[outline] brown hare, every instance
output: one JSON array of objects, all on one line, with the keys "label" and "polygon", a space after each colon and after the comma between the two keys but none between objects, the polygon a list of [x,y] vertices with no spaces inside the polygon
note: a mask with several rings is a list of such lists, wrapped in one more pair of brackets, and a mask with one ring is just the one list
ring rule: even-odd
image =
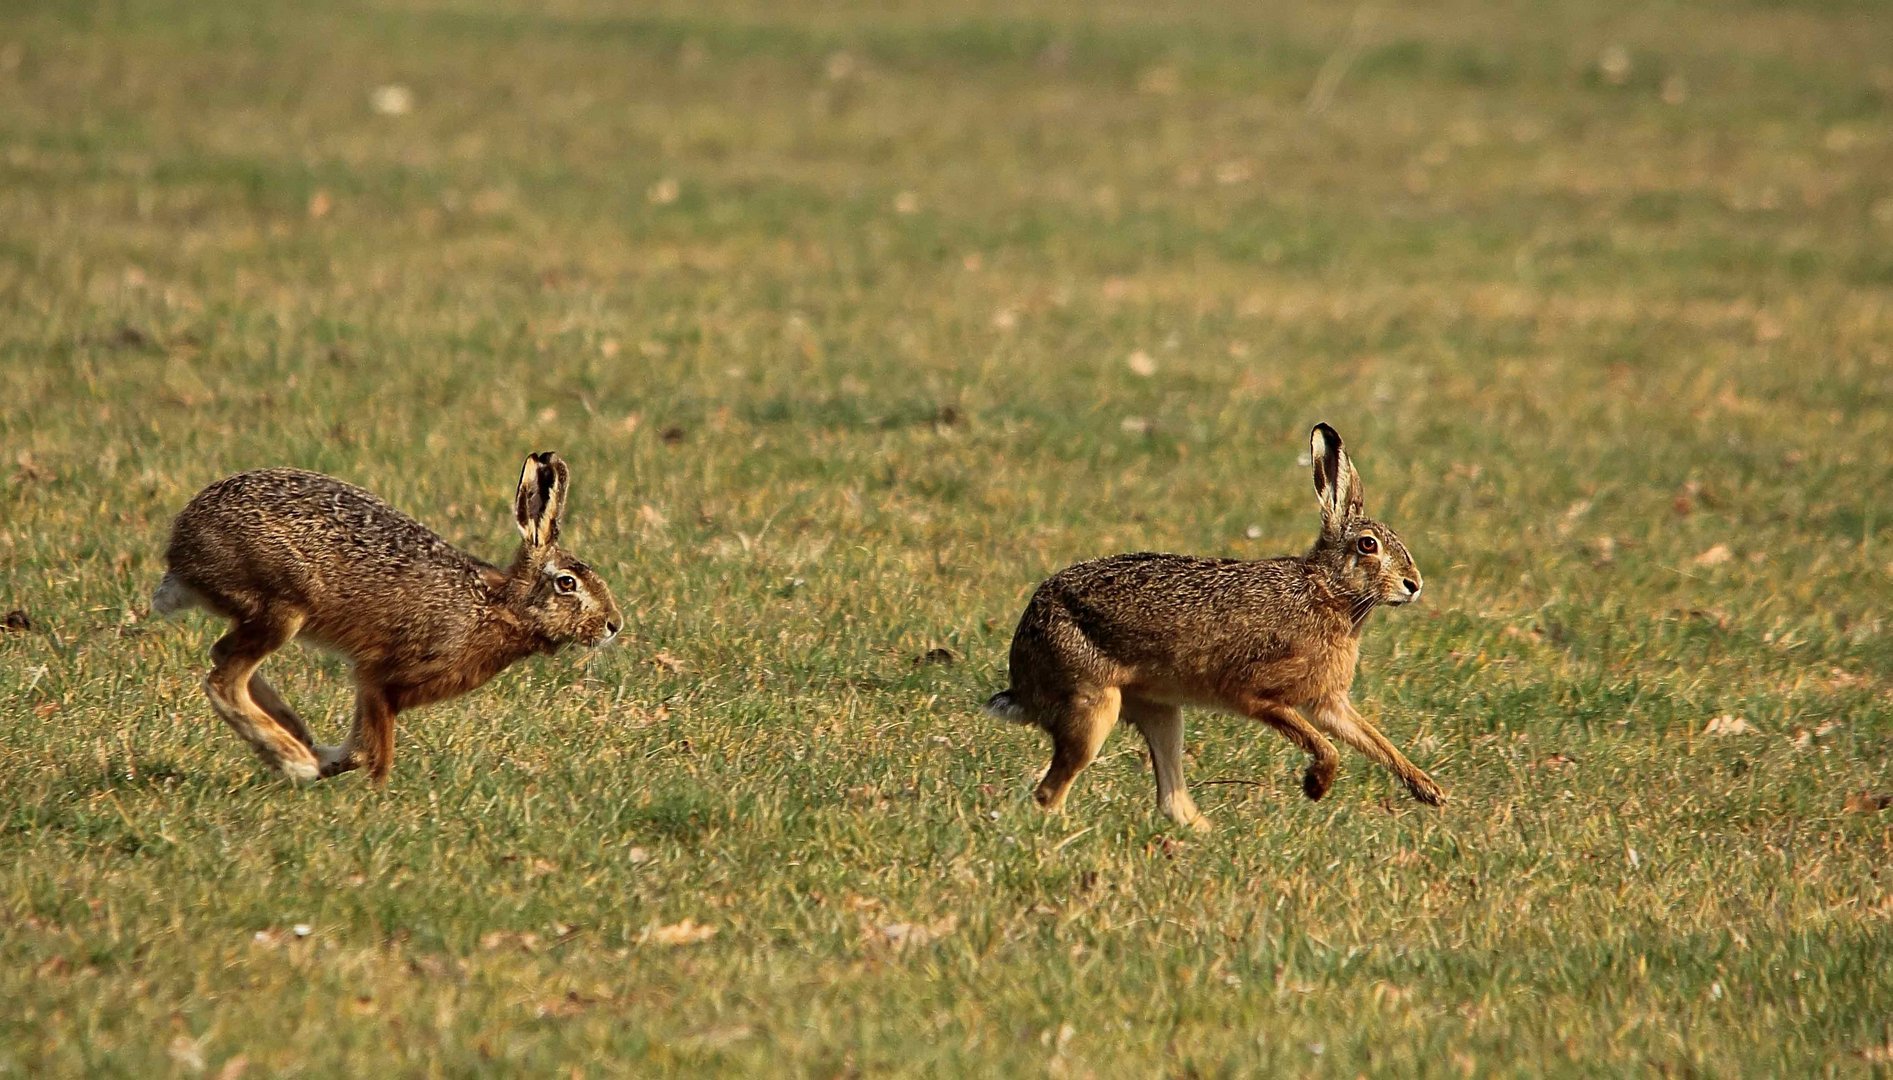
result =
[{"label": "brown hare", "polygon": [[1068,567],[1040,585],[1026,607],[1010,647],[1010,688],[990,698],[986,710],[1001,718],[1040,726],[1052,737],[1053,759],[1034,796],[1047,811],[1061,809],[1074,778],[1089,764],[1121,715],[1140,730],[1150,750],[1161,813],[1202,831],[1209,825],[1186,791],[1182,768],[1182,706],[1203,706],[1265,722],[1311,756],[1302,787],[1310,799],[1321,799],[1332,783],[1338,760],[1330,735],[1394,771],[1417,800],[1437,806],[1445,793],[1356,711],[1349,698],[1364,621],[1376,606],[1406,604],[1421,593],[1422,577],[1405,545],[1390,527],[1362,516],[1362,485],[1337,433],[1323,422],[1310,433],[1314,483],[1321,511],[1321,534],[1306,555],[1251,561],[1143,553],[1106,557]]},{"label": "brown hare", "polygon": [[[197,606],[233,620],[234,627],[211,648],[213,667],[202,684],[214,709],[268,764],[294,780],[311,781],[362,767],[381,784],[392,766],[396,713],[472,691],[517,660],[577,642],[598,646],[614,638],[622,618],[604,581],[557,545],[568,488],[568,466],[551,452],[527,456],[514,505],[523,544],[504,571],[454,548],[438,535],[361,488],[318,473],[282,468],[244,472],[215,482],[196,495],[176,518],[166,556],[168,569],[152,600],[161,615]],[[353,730],[340,747],[317,746],[308,727],[257,672],[268,655],[299,636],[350,659],[358,692]]]}]

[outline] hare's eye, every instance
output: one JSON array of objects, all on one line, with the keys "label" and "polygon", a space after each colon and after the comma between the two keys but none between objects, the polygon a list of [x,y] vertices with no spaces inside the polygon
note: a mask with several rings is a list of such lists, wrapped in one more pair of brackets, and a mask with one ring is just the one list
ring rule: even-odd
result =
[{"label": "hare's eye", "polygon": [[1363,535],[1358,538],[1356,546],[1360,553],[1367,555],[1375,554],[1379,548],[1377,539],[1371,535]]},{"label": "hare's eye", "polygon": [[571,594],[577,592],[578,584],[576,577],[568,573],[561,573],[554,578],[555,589],[562,594]]}]

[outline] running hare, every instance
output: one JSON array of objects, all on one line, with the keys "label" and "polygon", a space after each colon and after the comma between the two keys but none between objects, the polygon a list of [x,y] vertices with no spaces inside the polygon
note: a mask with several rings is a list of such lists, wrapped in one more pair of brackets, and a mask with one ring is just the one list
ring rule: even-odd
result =
[{"label": "running hare", "polygon": [[1155,773],[1159,811],[1181,824],[1207,830],[1209,824],[1186,792],[1181,760],[1182,706],[1202,706],[1246,716],[1271,726],[1312,757],[1302,785],[1308,798],[1320,799],[1330,787],[1338,763],[1331,735],[1395,772],[1416,799],[1437,806],[1445,793],[1356,711],[1349,698],[1363,623],[1375,606],[1404,604],[1420,594],[1422,577],[1402,540],[1387,526],[1362,516],[1362,486],[1338,434],[1324,422],[1311,432],[1312,465],[1323,527],[1308,554],[1252,562],[1143,552],[1106,557],[1069,567],[1040,584],[1022,616],[1009,652],[1011,687],[992,697],[985,708],[1000,718],[1041,726],[1053,741],[1053,759],[1034,796],[1046,810],[1059,810],[1075,777],[1091,762],[1120,715],[1138,727],[1148,744]]},{"label": "running hare", "polygon": [[[231,619],[235,626],[211,648],[213,666],[203,685],[214,709],[268,764],[294,780],[309,781],[364,767],[378,784],[386,780],[393,758],[393,721],[398,712],[472,691],[514,662],[533,653],[552,653],[571,641],[601,646],[618,633],[622,619],[604,582],[557,544],[568,487],[568,467],[552,452],[528,455],[518,486],[514,510],[524,542],[504,571],[455,549],[435,533],[360,488],[325,475],[283,468],[245,472],[215,482],[193,498],[176,519],[166,557],[168,569],[152,600],[160,615],[196,606]],[[300,635],[351,660],[358,692],[353,730],[341,747],[316,746],[308,727],[257,672],[267,656]]]}]

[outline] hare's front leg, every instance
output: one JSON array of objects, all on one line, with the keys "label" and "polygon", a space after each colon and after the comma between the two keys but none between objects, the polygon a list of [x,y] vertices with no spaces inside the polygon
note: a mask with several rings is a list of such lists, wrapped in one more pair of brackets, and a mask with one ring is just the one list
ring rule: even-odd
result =
[{"label": "hare's front leg", "polygon": [[[253,696],[254,674],[266,657],[294,637],[301,624],[300,616],[282,612],[267,612],[261,617],[239,620],[236,626],[211,647],[213,666],[202,684],[214,710],[248,743],[266,763],[293,780],[310,781],[317,779],[320,772],[315,756],[303,738],[308,734],[305,726],[299,732],[286,726]],[[267,698],[280,706],[280,699],[263,683]]]},{"label": "hare's front leg", "polygon": [[1320,800],[1331,786],[1338,766],[1338,755],[1333,745],[1293,708],[1275,699],[1257,697],[1243,703],[1243,713],[1272,727],[1309,755],[1311,760],[1303,779],[1304,794],[1311,800]]},{"label": "hare's front leg", "polygon": [[1440,805],[1447,799],[1444,790],[1424,772],[1405,758],[1397,748],[1353,707],[1348,695],[1342,694],[1317,704],[1308,710],[1310,718],[1316,726],[1395,773],[1416,800],[1429,805]]},{"label": "hare's front leg", "polygon": [[1210,831],[1210,820],[1200,812],[1187,792],[1182,763],[1182,713],[1179,707],[1126,696],[1122,704],[1122,716],[1138,728],[1149,748],[1157,789],[1157,801],[1160,812],[1177,823],[1201,832]]},{"label": "hare's front leg", "polygon": [[393,734],[394,710],[384,690],[379,685],[363,682],[358,687],[355,719],[350,733],[342,747],[317,747],[317,756],[322,764],[322,776],[327,777],[365,767],[376,784],[384,783],[391,768],[394,744]]}]

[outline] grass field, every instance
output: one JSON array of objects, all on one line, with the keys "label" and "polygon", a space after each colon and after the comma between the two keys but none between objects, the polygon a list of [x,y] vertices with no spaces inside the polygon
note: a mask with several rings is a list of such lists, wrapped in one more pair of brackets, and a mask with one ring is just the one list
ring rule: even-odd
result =
[{"label": "grass field", "polygon": [[[0,1075],[926,1074],[1177,1075],[1859,1074],[1893,1061],[1893,765],[1893,9],[1871,1],[1370,5],[955,0],[931,5],[374,0],[330,5],[241,0],[0,1],[0,595],[25,621],[0,646]],[[523,663],[471,697],[403,717],[394,779],[379,793],[355,776],[299,790],[263,774],[197,690],[214,625],[147,618],[168,520],[199,486],[241,467],[298,464],[361,482],[488,559],[511,554],[510,493],[523,452],[548,447],[573,463],[569,545],[607,576],[632,622],[622,645]],[[1299,797],[1300,754],[1243,720],[1193,715],[1188,770],[1218,831],[1198,838],[1159,819],[1140,739],[1120,731],[1056,819],[1030,805],[1044,739],[979,715],[1032,584],[1070,561],[1137,548],[1261,556],[1305,548],[1317,527],[1305,433],[1324,418],[1348,436],[1374,513],[1403,531],[1428,580],[1425,603],[1373,617],[1355,699],[1453,798],[1428,811],[1356,755],[1325,802]],[[292,649],[270,672],[326,736],[345,726],[347,674],[335,660]]]}]

